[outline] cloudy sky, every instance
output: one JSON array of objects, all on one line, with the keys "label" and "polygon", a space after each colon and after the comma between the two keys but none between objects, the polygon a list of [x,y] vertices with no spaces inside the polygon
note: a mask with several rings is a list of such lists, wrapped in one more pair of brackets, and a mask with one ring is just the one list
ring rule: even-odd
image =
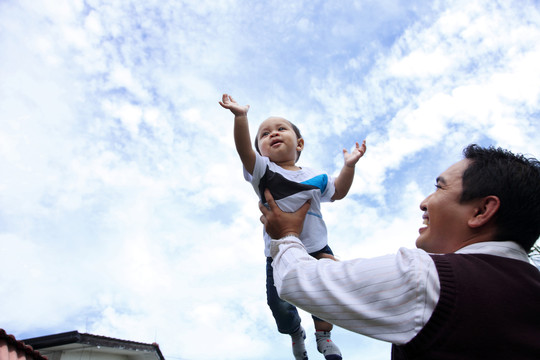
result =
[{"label": "cloudy sky", "polygon": [[[158,342],[167,360],[222,359],[282,359],[291,357],[289,337],[278,334],[266,303],[264,254],[256,195],[244,180],[232,136],[233,116],[217,104],[224,92],[232,94],[241,104],[250,104],[249,121],[253,133],[264,118],[273,115],[287,117],[301,128],[306,144],[300,165],[323,169],[336,176],[342,165],[342,149],[367,138],[368,152],[357,165],[355,181],[347,199],[322,206],[329,230],[329,243],[341,260],[393,253],[400,247],[413,247],[421,222],[420,201],[434,189],[434,177],[460,158],[462,150],[469,143],[500,146],[519,153],[540,157],[540,2],[495,0],[345,1],[149,0],[2,0],[0,8],[0,327],[20,339],[74,330],[142,342]],[[333,337],[347,359],[389,359],[389,345],[337,328]],[[310,315],[302,313],[311,358],[318,359]]]}]

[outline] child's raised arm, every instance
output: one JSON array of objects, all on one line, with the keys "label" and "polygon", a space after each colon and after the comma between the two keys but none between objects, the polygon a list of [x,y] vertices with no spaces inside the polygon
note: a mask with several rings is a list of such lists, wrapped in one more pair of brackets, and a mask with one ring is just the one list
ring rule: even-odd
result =
[{"label": "child's raised arm", "polygon": [[237,151],[244,166],[247,171],[252,174],[254,169],[256,156],[253,148],[251,144],[247,114],[250,106],[248,105],[239,105],[229,94],[223,94],[222,100],[219,103],[223,108],[228,109],[234,114],[234,138]]},{"label": "child's raised arm", "polygon": [[361,157],[365,154],[366,150],[366,142],[367,141],[363,140],[361,147],[357,141],[355,149],[350,153],[345,149],[343,149],[344,161],[344,165],[340,173],[335,181],[335,193],[332,198],[332,200],[339,200],[344,198],[347,194],[352,184],[354,177],[355,165]]}]

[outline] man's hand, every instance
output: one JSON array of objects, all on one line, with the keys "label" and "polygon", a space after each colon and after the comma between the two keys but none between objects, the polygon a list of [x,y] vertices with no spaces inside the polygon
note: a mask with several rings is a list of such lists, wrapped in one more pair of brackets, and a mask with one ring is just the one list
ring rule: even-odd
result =
[{"label": "man's hand", "polygon": [[294,213],[282,212],[275,202],[269,190],[265,189],[264,194],[268,204],[269,209],[259,202],[259,208],[263,215],[261,216],[260,220],[265,227],[265,229],[272,239],[279,239],[289,235],[299,237],[302,230],[305,217],[310,206],[310,202],[308,201]]},{"label": "man's hand", "polygon": [[356,166],[355,165],[358,161],[365,153],[367,148],[366,147],[366,142],[367,141],[363,140],[361,147],[358,142],[357,142],[355,147],[351,153],[350,153],[345,149],[343,149],[343,151],[345,166],[352,167]]},{"label": "man's hand", "polygon": [[238,104],[231,96],[227,94],[223,94],[222,99],[219,103],[223,108],[228,109],[236,116],[246,116],[249,109],[251,107],[248,105],[243,106]]}]

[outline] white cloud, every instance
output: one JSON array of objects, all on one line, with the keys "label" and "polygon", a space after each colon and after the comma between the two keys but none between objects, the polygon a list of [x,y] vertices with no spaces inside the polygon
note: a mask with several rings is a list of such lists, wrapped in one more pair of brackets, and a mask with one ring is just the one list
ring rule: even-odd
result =
[{"label": "white cloud", "polygon": [[413,76],[418,78],[438,76],[445,73],[451,65],[450,60],[444,53],[438,49],[432,53],[426,53],[421,50],[417,50],[414,52],[401,59],[396,63],[391,65],[389,69],[390,74],[396,77],[409,77]]}]

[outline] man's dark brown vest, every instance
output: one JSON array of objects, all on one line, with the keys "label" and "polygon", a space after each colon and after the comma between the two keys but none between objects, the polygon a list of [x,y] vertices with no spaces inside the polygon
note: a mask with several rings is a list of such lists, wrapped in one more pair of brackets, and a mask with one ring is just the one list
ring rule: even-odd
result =
[{"label": "man's dark brown vest", "polygon": [[430,319],[423,329],[407,344],[400,346],[392,345],[392,359],[398,360],[402,359],[415,360],[425,359],[434,360],[501,359],[508,360],[531,359],[540,359],[540,272],[532,265],[523,261],[485,254],[448,254],[444,255],[432,255],[439,276],[441,287],[440,299]]}]

